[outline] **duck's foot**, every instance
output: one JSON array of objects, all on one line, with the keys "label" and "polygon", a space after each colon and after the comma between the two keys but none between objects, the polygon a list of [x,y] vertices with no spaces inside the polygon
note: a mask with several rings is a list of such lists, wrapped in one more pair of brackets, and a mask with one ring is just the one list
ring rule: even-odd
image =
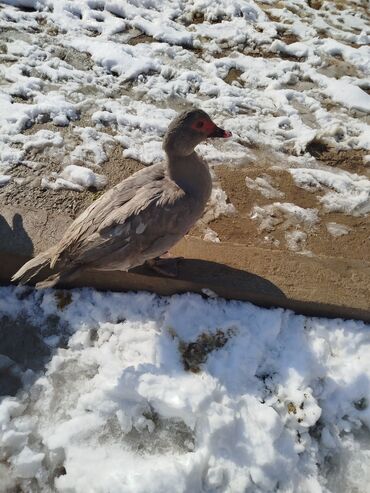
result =
[{"label": "duck's foot", "polygon": [[157,257],[146,262],[147,265],[154,271],[158,273],[167,277],[171,277],[173,278],[178,277],[179,271],[179,261],[184,257],[173,257],[165,258]]}]

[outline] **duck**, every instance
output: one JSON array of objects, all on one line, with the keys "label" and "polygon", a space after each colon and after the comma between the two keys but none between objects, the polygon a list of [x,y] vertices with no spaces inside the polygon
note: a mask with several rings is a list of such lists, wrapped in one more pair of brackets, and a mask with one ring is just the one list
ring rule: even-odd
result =
[{"label": "duck", "polygon": [[[170,124],[164,137],[162,146],[166,156],[164,161],[139,170],[106,192],[75,219],[66,230],[59,242],[26,263],[13,275],[12,281],[21,285],[29,283],[37,276],[36,288],[48,288],[75,277],[83,270],[114,270],[127,271],[141,265],[146,264],[155,271],[176,278],[176,267],[166,265],[163,261],[167,252],[184,237],[203,213],[212,191],[212,181],[208,164],[196,153],[195,148],[202,142],[210,138],[229,138],[231,133],[216,125],[205,111],[196,108],[180,112]],[[53,272],[50,276],[50,268]]]}]

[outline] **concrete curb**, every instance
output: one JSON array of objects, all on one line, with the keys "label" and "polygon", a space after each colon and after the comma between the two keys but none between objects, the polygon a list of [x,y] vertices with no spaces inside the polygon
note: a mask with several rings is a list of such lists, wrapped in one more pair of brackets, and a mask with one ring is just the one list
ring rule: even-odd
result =
[{"label": "concrete curb", "polygon": [[[135,269],[129,273],[93,271],[85,272],[78,279],[74,279],[61,287],[93,287],[100,290],[125,291],[145,290],[164,295],[188,292],[204,293],[207,288],[222,298],[249,301],[261,306],[289,308],[299,313],[314,316],[336,317],[362,320],[370,323],[370,263],[327,257],[309,257],[285,251],[264,249],[233,244],[216,244],[189,237],[180,242],[173,250],[173,254],[186,257],[180,261],[178,278],[172,279],[155,275],[143,267]],[[8,284],[13,273],[30,257],[53,244],[59,239],[70,221],[69,217],[38,210],[15,210],[8,207],[1,210],[0,223],[0,283]]]}]

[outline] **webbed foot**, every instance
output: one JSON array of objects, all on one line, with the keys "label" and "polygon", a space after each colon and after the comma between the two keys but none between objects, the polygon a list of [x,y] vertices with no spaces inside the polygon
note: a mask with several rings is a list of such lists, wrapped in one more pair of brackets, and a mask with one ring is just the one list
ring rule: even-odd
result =
[{"label": "webbed foot", "polygon": [[171,257],[167,258],[157,257],[146,262],[147,265],[154,271],[164,276],[174,278],[178,277],[179,271],[179,261],[184,257],[175,257],[171,258]]}]

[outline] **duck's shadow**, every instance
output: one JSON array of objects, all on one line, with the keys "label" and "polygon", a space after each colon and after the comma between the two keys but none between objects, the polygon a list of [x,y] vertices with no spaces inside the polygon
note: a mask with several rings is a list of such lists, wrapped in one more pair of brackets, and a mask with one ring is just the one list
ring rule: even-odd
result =
[{"label": "duck's shadow", "polygon": [[[143,290],[155,292],[162,295],[168,295],[190,291],[197,292],[204,295],[211,294],[210,290],[220,297],[247,300],[265,305],[277,305],[278,301],[286,299],[284,293],[272,282],[258,275],[216,262],[198,259],[184,258],[179,261],[179,275],[175,278],[167,277],[154,272],[147,266],[138,267],[128,272],[87,270],[79,273],[77,277],[69,279],[57,287],[61,288],[90,287],[102,290],[123,291],[131,290],[136,291]],[[15,213],[10,223],[0,214],[0,255],[2,259],[3,268],[0,277],[2,283],[9,283],[12,275],[33,255],[34,249],[32,239],[24,227],[22,215]],[[52,270],[48,274],[44,272],[43,277],[52,274]],[[37,277],[34,282],[41,281]]]},{"label": "duck's shadow", "polygon": [[173,278],[158,274],[146,266],[138,267],[127,272],[117,271],[84,271],[76,278],[68,280],[62,285],[57,287],[71,288],[76,287],[93,287],[99,290],[124,291],[147,291],[154,292],[160,295],[169,295],[192,292],[207,296],[217,296],[227,299],[236,299],[250,301],[263,306],[279,305],[287,296],[272,282],[258,275],[222,264],[216,262],[198,259],[187,259],[179,260],[179,272],[177,277]]}]

